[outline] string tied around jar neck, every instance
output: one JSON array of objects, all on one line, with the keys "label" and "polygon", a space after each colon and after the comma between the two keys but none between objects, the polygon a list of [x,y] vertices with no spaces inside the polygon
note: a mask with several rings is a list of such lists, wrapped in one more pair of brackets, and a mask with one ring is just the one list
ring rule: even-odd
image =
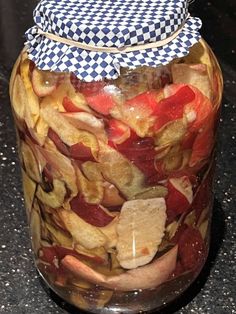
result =
[{"label": "string tied around jar neck", "polygon": [[187,19],[191,17],[189,13],[185,20],[176,31],[166,38],[158,41],[141,44],[131,46],[115,47],[97,46],[76,41],[72,39],[65,38],[48,32],[46,32],[39,28],[38,29],[37,31],[39,35],[42,35],[51,40],[71,46],[75,47],[89,51],[100,52],[105,52],[114,54],[117,53],[122,53],[135,52],[137,51],[149,49],[162,47],[166,45],[172,41],[179,35],[183,28]]}]

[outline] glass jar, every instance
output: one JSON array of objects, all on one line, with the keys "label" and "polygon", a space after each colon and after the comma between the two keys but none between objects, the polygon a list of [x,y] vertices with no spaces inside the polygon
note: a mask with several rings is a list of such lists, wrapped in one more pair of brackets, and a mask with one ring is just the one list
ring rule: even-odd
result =
[{"label": "glass jar", "polygon": [[72,74],[41,71],[29,59],[24,49],[14,67],[11,78],[10,91],[13,112],[17,129],[20,161],[22,170],[24,193],[37,269],[49,287],[65,300],[79,308],[95,313],[136,313],[160,308],[175,298],[190,285],[202,269],[208,253],[212,205],[212,181],[214,169],[215,140],[222,92],[222,78],[220,69],[214,55],[202,39],[190,49],[190,53],[185,57],[173,60],[170,64],[156,68],[142,67],[132,70],[123,68],[119,79],[86,83],[79,80]]}]

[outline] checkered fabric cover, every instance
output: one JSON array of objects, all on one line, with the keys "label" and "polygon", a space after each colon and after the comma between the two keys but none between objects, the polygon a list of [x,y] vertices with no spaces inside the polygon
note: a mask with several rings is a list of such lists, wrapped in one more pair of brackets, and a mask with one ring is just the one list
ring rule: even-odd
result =
[{"label": "checkered fabric cover", "polygon": [[[190,47],[200,39],[199,29],[201,25],[200,18],[188,17],[188,0],[41,0],[34,12],[35,25],[26,32],[26,46],[29,54],[29,58],[35,62],[39,69],[60,72],[72,72],[80,79],[88,82],[100,80],[104,78],[114,79],[119,76],[121,67],[135,68],[144,65],[155,67],[169,63],[173,59],[181,57],[187,54]],[[38,28],[44,31],[66,38],[91,45],[107,47],[121,47],[141,44],[158,41],[164,39],[172,34],[186,21],[182,30],[174,40],[161,47],[142,50],[133,52],[121,53],[94,52],[57,42],[37,33]]]}]

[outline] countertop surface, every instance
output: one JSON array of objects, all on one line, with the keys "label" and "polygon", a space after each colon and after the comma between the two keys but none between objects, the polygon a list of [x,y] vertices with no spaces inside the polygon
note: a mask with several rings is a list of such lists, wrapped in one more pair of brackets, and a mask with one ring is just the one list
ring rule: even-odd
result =
[{"label": "countertop surface", "polygon": [[[236,313],[236,222],[236,202],[234,197],[236,193],[236,105],[236,31],[236,0],[214,0],[210,1],[196,0],[192,7],[193,14],[202,18],[203,22],[202,34],[212,47],[220,62],[224,77],[224,93],[218,140],[217,165],[215,183],[215,196],[211,247],[208,260],[202,272],[196,281],[181,297],[162,312],[168,314],[174,313],[183,314],[231,314]],[[24,40],[23,35],[25,30],[32,25],[32,11],[38,1],[32,0],[0,0],[0,212],[0,313],[15,314],[21,314],[25,313],[36,314],[53,313],[51,314],[78,313],[72,307],[64,303],[52,293],[48,295],[34,267],[30,245],[27,225],[23,202],[20,173],[16,147],[15,134],[8,96],[8,82],[12,66],[23,45]]]}]

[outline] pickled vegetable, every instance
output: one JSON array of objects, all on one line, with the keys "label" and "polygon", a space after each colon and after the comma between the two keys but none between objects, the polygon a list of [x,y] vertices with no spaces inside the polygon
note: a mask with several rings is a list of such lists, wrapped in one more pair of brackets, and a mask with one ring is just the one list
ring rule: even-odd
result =
[{"label": "pickled vegetable", "polygon": [[[106,307],[128,291],[130,297],[138,293],[142,296],[162,288],[173,290],[172,282],[180,278],[184,282],[184,274],[188,273],[194,278],[203,266],[207,254],[209,222],[211,207],[211,189],[215,139],[215,126],[219,110],[222,81],[218,65],[205,43],[201,42],[193,47],[189,56],[157,69],[144,67],[133,70],[121,69],[121,75],[117,80],[86,83],[78,80],[73,74],[46,72],[40,70],[28,59],[25,52],[18,61],[12,75],[10,91],[13,111],[19,133],[24,194],[38,268],[53,289],[70,302],[86,310]],[[198,54],[199,44],[204,51],[204,55]],[[213,74],[218,84],[211,84]]]}]

